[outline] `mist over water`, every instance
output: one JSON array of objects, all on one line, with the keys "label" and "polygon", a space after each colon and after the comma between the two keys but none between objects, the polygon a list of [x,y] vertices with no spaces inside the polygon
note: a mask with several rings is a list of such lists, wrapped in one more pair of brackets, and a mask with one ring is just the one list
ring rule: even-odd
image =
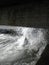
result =
[{"label": "mist over water", "polygon": [[45,29],[40,28],[36,28],[22,27],[17,27],[19,26],[13,27],[7,26],[1,27],[0,25],[0,65],[5,65],[3,64],[8,65],[35,65],[41,56],[41,55],[45,48],[47,44],[46,33],[47,35],[47,30]]}]

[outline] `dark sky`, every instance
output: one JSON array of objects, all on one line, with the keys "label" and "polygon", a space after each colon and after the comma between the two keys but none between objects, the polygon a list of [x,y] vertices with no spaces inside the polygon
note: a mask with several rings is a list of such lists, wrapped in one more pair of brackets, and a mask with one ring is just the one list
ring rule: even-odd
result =
[{"label": "dark sky", "polygon": [[5,5],[3,6],[8,5],[6,6],[13,5],[20,5],[30,3],[34,1],[29,1],[25,0],[21,1],[23,0],[11,0],[13,1],[9,0],[0,0],[0,6],[1,6]]},{"label": "dark sky", "polygon": [[19,5],[32,4],[36,5],[42,3],[40,4],[44,3],[42,4],[47,3],[49,2],[44,0],[40,1],[30,0],[11,0],[13,1],[9,0],[0,0],[0,6],[6,6],[4,7],[11,5],[9,6],[16,5],[18,6]]},{"label": "dark sky", "polygon": [[[48,1],[41,1],[41,2],[38,2],[38,1],[33,1],[33,0],[32,1],[29,0],[28,2],[27,0],[24,1],[24,0],[22,1],[21,0],[18,0],[16,1],[16,0],[11,1],[11,0],[5,0],[4,1],[2,0],[0,1],[0,17],[1,19],[0,19],[0,23],[2,25],[2,24],[6,24],[6,25],[8,24],[9,25],[31,26],[32,27],[33,26],[33,27],[45,27],[45,28],[48,28],[49,27],[49,6],[48,6]],[[9,15],[9,18],[11,16],[11,13],[12,11],[15,11],[12,13],[13,14],[12,16],[13,16],[13,18],[10,18],[12,20],[8,21],[8,15]],[[13,19],[14,19],[14,20]],[[16,20],[15,19],[16,19]],[[11,21],[12,21],[12,22]],[[7,23],[8,22],[8,23]],[[11,22],[11,23],[10,23]]]},{"label": "dark sky", "polygon": [[[39,2],[34,0],[35,1],[31,0],[33,1],[27,0],[29,1],[25,0],[21,1],[22,0],[12,0],[14,1],[8,0],[3,0],[5,1],[1,0],[0,3],[0,24],[3,25],[4,24],[5,25],[9,24],[7,25],[14,25],[23,26],[36,27],[42,27],[49,28],[49,2],[44,0],[43,2],[43,0]],[[14,11],[13,12],[13,13],[10,12]],[[10,20],[7,19],[10,18]],[[9,17],[12,16],[14,17]],[[12,14],[13,15],[11,15],[11,14]],[[15,21],[15,19],[16,19],[16,20]],[[9,16],[8,16],[8,15],[9,15]]]}]

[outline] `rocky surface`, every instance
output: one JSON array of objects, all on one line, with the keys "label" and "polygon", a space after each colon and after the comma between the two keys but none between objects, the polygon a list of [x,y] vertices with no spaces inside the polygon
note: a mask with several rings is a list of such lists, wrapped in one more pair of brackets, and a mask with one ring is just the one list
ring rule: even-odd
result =
[{"label": "rocky surface", "polygon": [[35,65],[41,56],[41,55],[45,48],[47,44],[46,33],[47,35],[47,30],[46,29],[36,28],[31,28],[27,27],[29,28],[25,27],[16,27],[18,26],[14,27],[10,27],[6,26],[2,27],[0,25],[0,65]]}]

